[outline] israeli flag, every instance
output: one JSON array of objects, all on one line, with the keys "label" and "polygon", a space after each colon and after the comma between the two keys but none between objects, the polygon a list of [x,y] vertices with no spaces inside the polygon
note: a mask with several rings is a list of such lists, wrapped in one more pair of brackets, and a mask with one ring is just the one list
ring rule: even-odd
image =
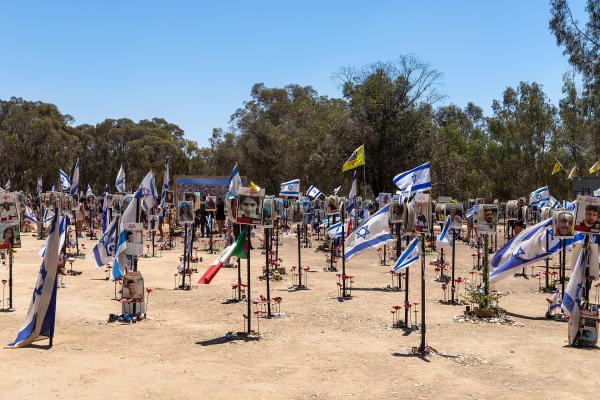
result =
[{"label": "israeli flag", "polygon": [[23,324],[19,331],[15,340],[7,345],[6,348],[18,348],[27,346],[34,342],[52,337],[54,333],[56,309],[57,271],[60,250],[64,241],[64,234],[67,225],[66,218],[57,216],[53,219],[46,243],[46,251],[40,269],[30,305]]},{"label": "israeli flag", "polygon": [[577,337],[581,302],[584,297],[584,293],[586,284],[585,272],[586,268],[585,258],[586,258],[585,251],[580,251],[573,268],[565,291],[564,298],[561,305],[562,310],[569,316],[569,327],[568,336],[570,344],[574,344],[575,338]]},{"label": "israeli flag", "polygon": [[107,228],[108,218],[108,193],[109,189],[108,186],[105,186],[104,193],[104,197],[103,201],[102,210],[101,224],[102,232],[105,232]]},{"label": "israeli flag", "polygon": [[86,193],[86,197],[90,196],[94,196],[94,194],[89,184],[88,184]]},{"label": "israeli flag", "polygon": [[596,197],[600,197],[600,187],[598,190],[597,188],[594,192],[594,196]]},{"label": "israeli flag", "polygon": [[341,188],[341,186],[337,186],[339,187],[333,189],[333,195],[336,196]]},{"label": "israeli flag", "polygon": [[71,182],[70,190],[70,194],[75,196],[78,192],[79,186],[79,160],[78,158],[72,168],[70,184]]},{"label": "israeli flag", "polygon": [[150,171],[143,179],[134,197],[139,198],[141,199],[142,210],[147,211],[153,207],[154,207],[156,200],[158,196],[155,179],[152,171]]},{"label": "israeli flag", "polygon": [[388,217],[389,203],[370,217],[361,222],[352,232],[345,241],[345,259],[349,260],[355,255],[365,250],[377,248],[385,244],[394,240],[389,230]]},{"label": "israeli flag", "polygon": [[453,235],[451,229],[450,231],[451,222],[451,218],[449,214],[446,218],[442,231],[438,237],[437,235],[436,245],[439,246],[452,246],[453,239]]},{"label": "israeli flag", "polygon": [[419,259],[421,253],[420,249],[421,247],[421,243],[419,237],[415,237],[409,244],[407,248],[403,251],[398,259],[395,263],[393,269],[394,271],[398,271],[407,268]]},{"label": "israeli flag", "polygon": [[550,196],[550,201],[549,199],[548,205],[552,210],[557,209],[561,207],[561,203],[555,198],[552,196]]},{"label": "israeli flag", "polygon": [[353,211],[355,207],[354,201],[357,195],[357,180],[356,171],[355,169],[353,176],[353,178],[351,188],[348,197],[348,203],[347,212],[349,213]]},{"label": "israeli flag", "polygon": [[40,176],[38,176],[37,181],[37,185],[36,192],[38,195],[43,192],[42,179],[42,177]]},{"label": "israeli flag", "polygon": [[306,193],[306,195],[314,199],[316,199],[322,195],[323,194],[318,188],[313,185],[311,185],[308,189]]},{"label": "israeli flag", "polygon": [[[334,224],[332,224],[328,229],[327,227],[326,232],[330,239],[335,240],[341,238],[342,232],[342,222],[338,222]],[[326,221],[325,224],[327,223]]]},{"label": "israeli flag", "polygon": [[69,177],[66,172],[64,172],[61,168],[59,171],[59,178],[62,190],[65,191],[69,190],[71,186],[71,184],[69,178]]},{"label": "israeli flag", "polygon": [[121,194],[126,193],[126,187],[125,174],[124,169],[122,163],[116,178],[115,185],[117,192],[117,193]]},{"label": "israeli flag", "polygon": [[549,190],[547,186],[538,189],[529,194],[529,206],[536,206],[541,209],[546,203],[550,201],[550,194]]},{"label": "israeli flag", "polygon": [[168,157],[165,161],[165,166],[163,180],[163,184],[161,194],[161,208],[164,209],[164,205],[165,201],[166,191],[169,191],[170,187],[169,180],[169,160]]},{"label": "israeli flag", "polygon": [[238,164],[236,163],[233,168],[230,175],[229,189],[228,190],[227,197],[230,199],[236,199],[238,196],[239,188],[241,188],[243,184],[239,173]]},{"label": "israeli flag", "polygon": [[[510,275],[516,270],[521,269],[529,265],[545,259],[560,250],[560,240],[554,238],[552,230],[552,217],[526,229],[518,234],[494,254],[491,263],[494,269],[490,276],[490,281],[496,281]],[[583,239],[583,234],[577,233],[573,239],[564,239],[565,246],[569,247]],[[546,237],[548,234],[548,247],[546,247]]]},{"label": "israeli flag", "polygon": [[393,183],[399,188],[402,195],[406,196],[409,194],[430,190],[432,186],[430,174],[430,163],[428,162],[410,170],[397,175],[393,178]]},{"label": "israeli flag", "polygon": [[296,179],[281,183],[280,188],[280,196],[291,197],[299,197],[300,187],[300,179]]},{"label": "israeli flag", "polygon": [[576,207],[576,203],[575,201],[571,202],[564,200],[563,200],[562,204],[562,208],[566,211],[575,211]]},{"label": "israeli flag", "polygon": [[117,218],[114,218],[112,222],[107,226],[99,241],[95,246],[93,250],[94,259],[97,267],[101,267],[110,263],[115,254],[115,242],[116,234],[118,229]]},{"label": "israeli flag", "polygon": [[37,218],[30,207],[26,204],[25,206],[25,210],[24,214],[25,216],[25,220],[26,220],[33,223],[37,225],[38,221]]}]

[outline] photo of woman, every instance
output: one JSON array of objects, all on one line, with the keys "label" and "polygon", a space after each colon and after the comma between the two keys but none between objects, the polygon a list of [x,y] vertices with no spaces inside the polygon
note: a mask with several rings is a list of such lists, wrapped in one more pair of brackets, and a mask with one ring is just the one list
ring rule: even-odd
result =
[{"label": "photo of woman", "polygon": [[177,212],[179,223],[183,224],[192,223],[194,222],[193,207],[193,201],[179,201],[177,207]]},{"label": "photo of woman", "polygon": [[240,189],[239,193],[237,211],[236,222],[242,224],[247,224],[258,225],[262,223],[262,214],[264,194],[264,189],[259,192],[251,191],[251,189],[245,187]]}]

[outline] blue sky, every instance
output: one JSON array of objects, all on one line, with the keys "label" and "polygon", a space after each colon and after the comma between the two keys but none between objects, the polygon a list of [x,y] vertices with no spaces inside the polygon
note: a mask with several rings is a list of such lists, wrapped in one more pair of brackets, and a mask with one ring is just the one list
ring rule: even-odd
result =
[{"label": "blue sky", "polygon": [[[182,127],[188,136],[204,147],[213,127],[226,127],[231,114],[248,99],[251,86],[258,81],[270,86],[283,86],[289,83],[313,86],[321,95],[341,97],[337,82],[331,78],[342,66],[360,66],[377,61],[393,61],[400,54],[412,53],[444,74],[441,92],[447,96],[444,102],[464,106],[471,100],[489,112],[492,100],[500,98],[503,90],[522,81],[536,81],[542,84],[550,99],[556,103],[561,96],[562,75],[571,69],[548,28],[549,6],[546,0],[516,1],[397,1],[375,2],[341,1],[227,1],[206,3],[189,1],[5,1],[0,7],[0,34],[3,42],[0,60],[0,99],[14,96],[54,103],[64,112],[73,115],[76,124],[99,122],[106,118],[126,117],[135,120],[162,117]],[[579,15],[583,2],[579,0],[572,3]]]}]

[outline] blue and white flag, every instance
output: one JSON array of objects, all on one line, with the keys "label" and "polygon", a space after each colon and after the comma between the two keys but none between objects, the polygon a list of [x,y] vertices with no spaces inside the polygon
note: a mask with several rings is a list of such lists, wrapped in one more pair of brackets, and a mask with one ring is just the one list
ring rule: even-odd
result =
[{"label": "blue and white flag", "polygon": [[117,193],[121,194],[126,193],[126,188],[125,173],[122,163],[121,165],[115,181],[115,185],[117,192]]},{"label": "blue and white flag", "polygon": [[43,192],[42,177],[40,176],[38,176],[37,181],[36,194],[38,195]]},{"label": "blue and white flag", "polygon": [[97,267],[101,267],[110,263],[115,254],[115,241],[118,228],[117,219],[118,218],[114,218],[111,223],[107,226],[98,242],[95,246],[93,250],[94,259]]},{"label": "blue and white flag", "polygon": [[403,251],[398,259],[395,263],[393,269],[394,271],[398,271],[408,267],[418,260],[421,254],[420,248],[421,244],[419,237],[415,237],[409,244],[407,248]]},{"label": "blue and white flag", "polygon": [[91,196],[95,196],[89,184],[88,184],[86,193],[86,197]]},{"label": "blue and white flag", "polygon": [[[561,247],[559,239],[554,238],[552,230],[552,217],[526,229],[518,234],[494,254],[490,264],[495,268],[490,275],[490,281],[496,281],[510,275],[515,271],[542,260],[559,251]],[[568,247],[583,239],[583,234],[577,233],[573,239],[564,239],[563,243]],[[548,246],[546,246],[546,235],[548,235]]]},{"label": "blue and white flag", "polygon": [[79,178],[80,172],[79,163],[79,159],[77,159],[73,166],[71,173],[70,186],[70,194],[75,196],[78,192],[79,188]]},{"label": "blue and white flag", "polygon": [[549,190],[547,186],[538,189],[529,194],[529,206],[536,206],[541,209],[544,205],[550,201],[550,194]]},{"label": "blue and white flag", "polygon": [[[131,263],[128,263],[127,256],[125,253],[127,247],[126,234],[126,226],[131,223],[135,223],[137,219],[138,209],[137,205],[139,201],[131,201],[126,209],[123,213],[119,225],[119,234],[117,244],[114,252],[115,256],[111,273],[111,280],[119,280],[123,275],[131,267]],[[150,171],[144,178],[134,194],[134,199],[140,199],[139,203],[145,211],[154,206],[157,196],[153,173]]]},{"label": "blue and white flag", "polygon": [[600,197],[600,188],[598,189],[597,189],[593,192],[595,197]]},{"label": "blue and white flag", "polygon": [[68,174],[61,169],[59,171],[59,178],[62,190],[65,191],[69,190],[71,186],[71,185]]},{"label": "blue and white flag", "polygon": [[236,163],[233,168],[230,175],[229,190],[228,188],[227,197],[230,199],[235,199],[238,197],[238,193],[243,184],[239,173],[238,164]]},{"label": "blue and white flag", "polygon": [[161,209],[164,210],[165,206],[165,200],[166,192],[170,190],[170,186],[169,179],[170,181],[169,172],[169,160],[168,157],[165,161],[165,165],[161,195]]},{"label": "blue and white flag", "polygon": [[30,207],[26,204],[24,213],[25,219],[26,220],[33,223],[37,225],[38,221],[37,218]]},{"label": "blue and white flag", "polygon": [[369,218],[361,222],[352,232],[345,241],[345,256],[346,260],[350,259],[355,255],[365,250],[377,248],[385,244],[394,240],[389,230],[388,216],[389,208],[389,204],[379,210]]},{"label": "blue and white flag", "polygon": [[430,190],[432,186],[430,174],[430,163],[428,162],[424,164],[402,173],[395,176],[392,182],[400,189],[400,193],[404,196],[410,194]]},{"label": "blue and white flag", "polygon": [[19,331],[15,340],[6,346],[8,348],[18,348],[27,346],[36,341],[46,339],[54,336],[55,319],[56,311],[57,270],[59,258],[59,253],[62,247],[61,238],[64,238],[60,231],[62,229],[66,230],[65,218],[56,216],[52,222],[47,240],[46,251],[39,271],[37,280],[30,305],[23,324]]},{"label": "blue and white flag", "polygon": [[[333,224],[326,229],[326,232],[330,239],[335,240],[341,238],[342,232],[342,222],[338,222],[334,224]],[[323,223],[327,224],[327,220]]]},{"label": "blue and white flag", "polygon": [[555,209],[557,209],[561,207],[561,203],[555,198],[552,196],[550,196],[550,199],[547,206],[554,210]]},{"label": "blue and white flag", "polygon": [[107,184],[104,189],[104,196],[102,208],[101,227],[103,233],[106,231],[108,222],[108,194],[109,189]]},{"label": "blue and white flag", "polygon": [[311,185],[308,189],[306,193],[306,195],[314,199],[316,199],[322,195],[323,194],[318,188],[313,185]]},{"label": "blue and white flag", "polygon": [[570,202],[566,200],[563,200],[562,204],[562,208],[566,211],[575,211],[576,207],[576,201]]},{"label": "blue and white flag", "polygon": [[355,199],[357,196],[357,179],[356,170],[354,170],[353,178],[351,188],[348,197],[348,203],[347,212],[349,213],[353,211],[355,207]]},{"label": "blue and white flag", "polygon": [[586,282],[585,274],[586,266],[585,257],[586,259],[586,251],[580,251],[573,268],[567,285],[561,307],[564,312],[568,315],[569,319],[568,337],[570,344],[574,344],[579,329],[580,309],[581,302],[584,297]]},{"label": "blue and white flag", "polygon": [[341,186],[339,186],[333,189],[333,195],[336,196],[341,188]]},{"label": "blue and white flag", "polygon": [[443,228],[439,236],[437,236],[436,245],[439,246],[452,246],[453,240],[453,234],[451,230],[450,229],[451,223],[452,225],[451,217],[452,216],[448,215],[445,220]]},{"label": "blue and white flag", "polygon": [[280,196],[291,197],[300,197],[299,193],[300,191],[300,179],[295,179],[285,182],[281,183],[280,188]]}]

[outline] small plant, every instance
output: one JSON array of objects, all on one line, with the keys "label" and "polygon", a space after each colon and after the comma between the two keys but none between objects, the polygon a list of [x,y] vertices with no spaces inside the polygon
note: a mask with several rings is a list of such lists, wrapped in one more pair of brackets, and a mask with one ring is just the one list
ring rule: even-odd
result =
[{"label": "small plant", "polygon": [[467,285],[467,292],[466,296],[469,303],[478,305],[479,314],[487,314],[485,315],[479,315],[487,317],[496,316],[505,311],[503,308],[499,307],[499,300],[500,296],[495,292],[491,292],[486,295],[482,286],[479,286],[472,283]]}]

